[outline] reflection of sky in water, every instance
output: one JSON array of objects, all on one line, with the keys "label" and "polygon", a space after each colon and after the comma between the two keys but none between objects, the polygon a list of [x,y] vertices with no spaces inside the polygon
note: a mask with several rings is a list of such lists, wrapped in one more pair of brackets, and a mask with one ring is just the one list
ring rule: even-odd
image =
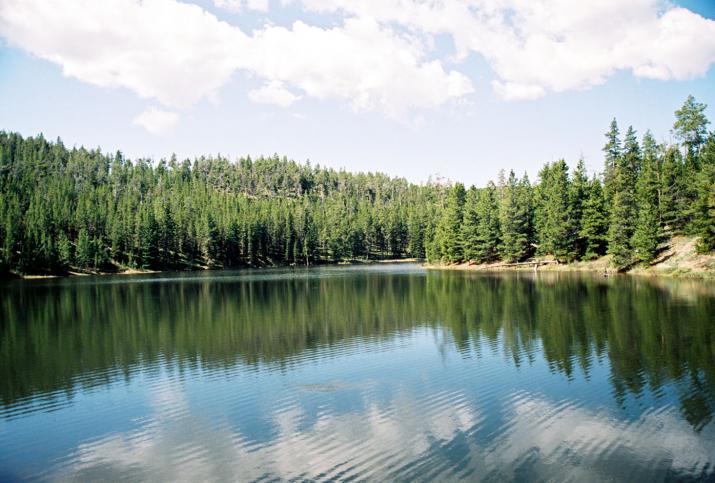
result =
[{"label": "reflection of sky in water", "polygon": [[[699,433],[681,417],[675,392],[667,386],[656,397],[646,390],[640,397],[628,397],[620,406],[613,397],[608,358],[592,361],[589,377],[570,377],[552,370],[542,356],[515,367],[500,344],[481,343],[470,351],[457,352],[443,330],[420,328],[391,340],[334,344],[329,358],[317,352],[300,356],[290,368],[267,364],[256,368],[241,364],[222,368],[196,366],[182,369],[170,363],[144,368],[129,379],[75,394],[70,404],[56,406],[53,412],[34,411],[31,417],[18,416],[0,422],[0,449],[9,446],[2,434],[13,434],[12,454],[4,458],[16,468],[51,479],[137,479],[175,481],[255,479],[262,477],[327,479],[338,478],[449,480],[482,478],[507,479],[645,480],[684,476],[701,476],[715,464],[715,425],[709,423]],[[23,449],[32,446],[43,431],[53,432],[41,454],[23,454]],[[39,467],[22,465],[39,460],[51,463]]]}]

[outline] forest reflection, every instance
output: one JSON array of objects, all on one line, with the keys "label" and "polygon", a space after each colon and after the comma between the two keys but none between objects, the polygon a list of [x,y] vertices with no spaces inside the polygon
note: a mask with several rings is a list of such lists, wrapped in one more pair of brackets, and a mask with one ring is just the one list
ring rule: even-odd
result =
[{"label": "forest reflection", "polygon": [[38,398],[64,394],[71,399],[76,392],[133,376],[137,370],[167,362],[185,369],[219,370],[242,364],[261,370],[287,370],[310,357],[332,357],[327,348],[336,344],[389,340],[426,326],[444,335],[462,356],[478,358],[485,348],[503,353],[515,368],[543,357],[554,373],[588,378],[594,360],[608,360],[613,397],[620,403],[647,390],[657,396],[666,385],[676,391],[682,416],[698,431],[711,420],[715,404],[715,299],[712,286],[703,282],[646,280],[634,277],[601,278],[574,274],[484,274],[406,269],[395,270],[340,270],[264,271],[268,276],[244,272],[226,272],[221,276],[190,274],[139,279],[112,277],[104,279],[6,283],[0,291],[0,401],[6,409]]}]

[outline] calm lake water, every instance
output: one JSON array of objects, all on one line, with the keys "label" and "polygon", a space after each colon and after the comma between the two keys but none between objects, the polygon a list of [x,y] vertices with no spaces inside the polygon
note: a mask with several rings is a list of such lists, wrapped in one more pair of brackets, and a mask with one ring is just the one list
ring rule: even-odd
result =
[{"label": "calm lake water", "polygon": [[424,270],[417,265],[388,265],[154,274],[8,282],[0,284],[0,480],[202,481],[307,480],[507,480],[642,481],[715,479],[715,285],[702,282],[541,273],[486,274]]}]

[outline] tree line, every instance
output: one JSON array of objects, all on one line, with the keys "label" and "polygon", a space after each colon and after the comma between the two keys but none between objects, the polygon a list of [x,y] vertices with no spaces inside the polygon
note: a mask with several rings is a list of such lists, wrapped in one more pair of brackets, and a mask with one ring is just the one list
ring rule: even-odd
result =
[{"label": "tree line", "polygon": [[178,161],[175,157],[152,164],[148,159],[128,160],[119,152],[112,155],[82,148],[67,149],[60,140],[49,142],[41,136],[24,138],[14,133],[0,133],[0,269],[28,273],[61,273],[71,269],[106,271],[126,267],[152,269],[163,268],[259,266],[289,264],[307,264],[356,258],[423,257],[428,219],[436,217],[433,197],[439,196],[440,187],[411,185],[405,180],[378,174],[353,174],[272,157],[252,160],[248,157],[233,163],[222,157]]},{"label": "tree line", "polygon": [[603,150],[605,161],[603,173],[589,177],[582,159],[572,172],[564,160],[546,163],[540,171],[538,183],[532,184],[526,174],[519,179],[512,170],[508,176],[501,172],[497,183],[489,182],[485,188],[479,189],[455,183],[448,192],[444,209],[435,229],[435,238],[426,246],[429,259],[450,263],[470,262],[487,263],[499,261],[516,262],[535,256],[552,255],[561,262],[595,259],[610,253],[613,267],[620,269],[653,262],[665,242],[674,235],[699,235],[698,250],[705,252],[715,250],[715,133],[706,131],[709,122],[704,113],[706,106],[689,96],[681,108],[677,110],[673,133],[679,144],[658,143],[648,130],[639,141],[635,129],[628,127],[623,138],[615,118],[611,123]]},{"label": "tree line", "polygon": [[604,172],[589,177],[582,160],[572,172],[563,160],[546,164],[533,185],[526,174],[518,179],[513,171],[482,188],[435,182],[419,185],[378,173],[350,173],[277,157],[245,158],[232,162],[221,156],[179,161],[175,156],[153,163],[147,159],[128,160],[123,154],[65,147],[61,140],[47,141],[42,135],[24,138],[16,133],[0,132],[0,272],[37,273],[65,273],[69,270],[109,271],[121,268],[209,268],[335,262],[340,260],[415,257],[443,263],[513,261],[549,254],[562,261],[589,260],[609,253],[618,269],[654,260],[663,241],[675,234],[699,234],[701,251],[715,250],[715,134],[707,132],[706,106],[689,97],[676,113],[674,132],[679,144],[659,144],[648,131],[640,141],[630,126],[622,139],[615,119],[606,135]]}]

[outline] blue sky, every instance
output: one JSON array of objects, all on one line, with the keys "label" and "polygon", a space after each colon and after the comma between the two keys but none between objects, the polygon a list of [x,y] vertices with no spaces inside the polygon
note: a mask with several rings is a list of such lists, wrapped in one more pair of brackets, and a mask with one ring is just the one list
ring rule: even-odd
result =
[{"label": "blue sky", "polygon": [[631,123],[641,135],[648,127],[660,141],[670,141],[673,113],[689,93],[709,105],[708,116],[715,120],[715,3],[683,1],[679,5],[652,0],[594,2],[588,6],[562,0],[433,0],[429,2],[406,0],[207,0],[192,5],[174,0],[42,0],[2,0],[0,12],[0,129],[62,138],[67,145],[80,145],[156,159],[175,153],[180,157],[220,153],[230,157],[278,153],[299,160],[355,171],[381,171],[422,183],[432,175],[482,185],[502,168],[528,172],[534,180],[542,163],[564,157],[572,166],[582,154],[591,170],[601,169],[603,134],[614,116],[624,128]]}]

